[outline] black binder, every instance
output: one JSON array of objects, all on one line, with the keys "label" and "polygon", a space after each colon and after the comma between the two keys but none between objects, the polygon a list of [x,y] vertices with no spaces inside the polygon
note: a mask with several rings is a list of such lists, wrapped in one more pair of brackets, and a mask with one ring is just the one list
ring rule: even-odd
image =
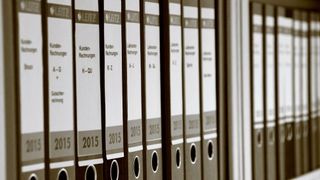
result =
[{"label": "black binder", "polygon": [[252,106],[251,110],[252,128],[252,144],[253,176],[254,179],[265,179],[265,165],[264,154],[265,150],[264,137],[264,116],[263,87],[263,80],[264,76],[263,69],[264,66],[263,59],[263,5],[256,3],[252,3],[250,9],[251,7],[250,20],[250,32],[251,46],[250,50],[251,68],[251,94]]},{"label": "black binder", "polygon": [[265,169],[266,179],[271,180],[276,179],[277,175],[277,163],[276,154],[277,150],[276,139],[276,106],[275,102],[276,98],[276,81],[275,70],[276,66],[275,61],[276,54],[275,49],[276,44],[275,43],[275,10],[274,6],[266,5],[264,9],[265,10],[264,23],[265,21],[264,28],[264,39],[265,43],[264,47],[265,67],[265,115],[266,113],[265,120],[265,162],[266,166]]}]

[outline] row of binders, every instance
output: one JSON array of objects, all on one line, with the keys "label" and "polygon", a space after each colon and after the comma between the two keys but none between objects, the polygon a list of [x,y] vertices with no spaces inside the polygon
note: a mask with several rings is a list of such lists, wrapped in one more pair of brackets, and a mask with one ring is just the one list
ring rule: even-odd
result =
[{"label": "row of binders", "polygon": [[[16,87],[14,90],[16,115],[15,120],[18,134],[15,142],[18,150],[17,175],[20,180],[71,180],[75,179],[94,180],[151,179],[155,180],[168,179],[180,180],[218,179],[217,84],[215,41],[216,37],[215,24],[215,0],[209,0],[160,0],[15,0],[4,2],[13,4],[13,18],[14,70]],[[4,69],[10,63],[5,58]]]},{"label": "row of binders", "polygon": [[253,179],[290,179],[316,169],[320,167],[320,13],[298,9],[292,9],[257,3],[250,3],[250,60],[251,86],[250,91],[252,99],[251,113],[252,131],[252,155]]}]

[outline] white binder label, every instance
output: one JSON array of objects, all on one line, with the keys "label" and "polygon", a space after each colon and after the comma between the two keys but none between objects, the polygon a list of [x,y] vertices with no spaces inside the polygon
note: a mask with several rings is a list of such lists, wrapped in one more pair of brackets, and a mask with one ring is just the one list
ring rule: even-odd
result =
[{"label": "white binder label", "polygon": [[200,131],[200,121],[199,119],[200,107],[199,99],[200,101],[199,82],[199,58],[198,25],[198,8],[189,6],[184,6],[184,16],[183,20],[184,32],[184,73],[185,107],[185,130],[186,136],[195,135],[199,135]]},{"label": "white binder label", "polygon": [[217,103],[216,96],[216,75],[215,42],[214,16],[214,8],[207,8],[201,7],[201,44],[202,50],[201,54],[202,58],[201,60],[202,66],[202,76],[201,74],[202,82],[202,94],[203,116],[202,114],[203,121],[202,125],[205,132],[209,131],[216,130],[216,114],[217,110],[216,103]]},{"label": "white binder label", "polygon": [[100,81],[100,63],[99,32],[99,24],[98,1],[94,2],[91,0],[75,0],[75,15],[76,19],[75,30],[75,40],[76,62],[76,76],[77,108],[77,120],[78,142],[78,155],[81,156],[102,154],[101,127],[101,104]]},{"label": "white binder label", "polygon": [[122,51],[121,8],[121,0],[105,0],[104,5],[105,16],[104,23],[104,33],[105,65],[105,99],[106,105],[105,109],[106,115],[106,132],[105,136],[106,140],[106,147],[107,159],[112,159],[117,153],[119,158],[124,156],[123,151],[123,105],[122,70]]},{"label": "white binder label", "polygon": [[156,140],[161,140],[161,103],[160,70],[160,46],[159,7],[159,3],[149,2],[145,2],[144,6],[145,8],[144,12],[145,40],[145,79],[146,107],[146,131],[147,141]]},{"label": "white binder label", "polygon": [[50,137],[49,141],[50,145],[50,158],[69,157],[74,155],[74,138],[73,134],[74,128],[73,124],[74,122],[73,85],[73,62],[72,47],[72,15],[71,2],[70,0],[66,1],[50,0],[47,5],[48,11],[48,45],[49,95],[49,125]]},{"label": "white binder label", "polygon": [[171,97],[170,95],[171,113],[171,133],[172,137],[182,137],[183,131],[182,112],[183,108],[182,101],[182,52],[181,21],[181,15],[180,8],[181,8],[180,4],[173,3],[169,3],[170,23],[169,29],[170,37],[170,89]]},{"label": "white binder label", "polygon": [[308,30],[308,23],[306,22],[302,22],[302,34],[303,32],[302,41],[302,106],[303,120],[306,121],[308,120],[308,107],[309,109],[308,102],[308,48],[308,34],[307,36]]},{"label": "white binder label", "polygon": [[266,37],[266,85],[267,93],[266,91],[267,116],[267,121],[275,121],[275,59],[274,42],[275,44],[274,37],[274,17],[267,16],[266,19],[267,32]]},{"label": "white binder label", "polygon": [[253,70],[253,98],[254,104],[253,102],[254,108],[254,123],[263,123],[263,48],[262,27],[262,16],[260,15],[255,14],[253,17]]},{"label": "white binder label", "polygon": [[44,106],[43,77],[43,64],[42,41],[41,2],[39,1],[20,1],[19,7],[20,7],[18,15],[19,31],[19,77],[20,87],[19,91],[20,95],[20,118],[21,140],[21,157],[22,161],[34,161],[37,163],[43,162],[44,154]]},{"label": "white binder label", "polygon": [[295,65],[294,66],[294,70],[295,90],[295,96],[294,94],[295,100],[295,121],[298,122],[301,120],[302,110],[302,96],[301,92],[302,88],[301,84],[302,70],[301,65],[302,67],[301,44],[301,35],[300,37],[301,29],[301,21],[297,20],[295,20],[294,23],[294,32],[295,30],[294,37],[294,53],[295,51],[294,61]]},{"label": "white binder label", "polygon": [[142,129],[141,120],[142,116],[141,103],[141,65],[140,42],[140,16],[139,1],[130,0],[126,2],[126,38],[127,69],[127,91],[128,129],[128,142],[129,144],[142,142]]}]

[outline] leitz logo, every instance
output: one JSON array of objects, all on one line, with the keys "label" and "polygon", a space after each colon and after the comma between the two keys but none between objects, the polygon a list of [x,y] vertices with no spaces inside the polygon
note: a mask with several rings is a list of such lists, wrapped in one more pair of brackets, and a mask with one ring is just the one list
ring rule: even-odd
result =
[{"label": "leitz logo", "polygon": [[29,1],[21,1],[20,4],[20,11],[24,12],[33,13],[37,13],[37,14],[41,12],[41,4],[39,1],[35,0],[31,1],[33,0]]},{"label": "leitz logo", "polygon": [[71,8],[70,6],[62,5],[52,4],[50,4],[48,5],[49,9],[49,16],[53,17],[62,18],[69,18],[67,19],[71,18]]}]

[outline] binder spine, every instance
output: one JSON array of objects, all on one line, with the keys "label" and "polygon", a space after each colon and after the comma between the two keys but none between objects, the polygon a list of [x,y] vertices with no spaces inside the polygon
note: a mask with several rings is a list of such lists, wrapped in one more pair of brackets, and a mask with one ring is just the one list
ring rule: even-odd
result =
[{"label": "binder spine", "polygon": [[46,68],[48,75],[48,85],[46,93],[48,93],[46,101],[48,109],[48,124],[47,128],[48,144],[48,150],[49,156],[48,163],[48,179],[54,180],[58,178],[64,178],[75,179],[75,155],[74,120],[74,101],[73,64],[73,38],[72,2],[69,0],[63,2],[56,0],[47,1],[46,2],[46,32],[47,38],[46,51],[48,64]]},{"label": "binder spine", "polygon": [[[16,1],[17,35],[17,59],[18,67],[17,73],[18,79],[19,117],[18,115],[19,120],[18,124],[20,132],[20,136],[18,137],[19,149],[20,166],[18,170],[20,173],[20,179],[33,179],[31,178],[41,179],[45,179],[44,142],[44,111],[43,72],[43,50],[42,45],[43,41],[42,26],[42,0],[36,0],[28,1],[24,0]],[[33,104],[30,106],[30,101]]]},{"label": "binder spine", "polygon": [[125,156],[127,155],[127,171],[128,179],[143,179],[144,175],[143,162],[144,162],[143,151],[142,135],[143,131],[142,124],[142,101],[141,80],[142,82],[141,73],[142,73],[141,66],[141,53],[140,22],[140,0],[136,0],[134,1],[125,1],[125,39],[125,44],[122,45],[126,48],[125,62],[126,70],[126,88],[127,118],[125,123],[126,129],[127,146]]},{"label": "binder spine", "polygon": [[311,13],[310,16],[310,55],[309,68],[310,86],[309,84],[310,90],[309,89],[310,95],[310,103],[309,101],[310,107],[310,136],[311,160],[310,164],[311,166],[311,170],[315,169],[317,167],[318,149],[318,134],[317,113],[317,67],[317,53],[318,49],[317,40],[317,18],[315,13]]},{"label": "binder spine", "polygon": [[266,103],[265,111],[266,117],[265,122],[266,120],[265,127],[265,155],[266,165],[265,169],[266,179],[271,180],[276,178],[277,172],[276,149],[276,116],[275,111],[276,113],[275,101],[276,91],[275,87],[276,81],[275,70],[276,66],[275,61],[275,24],[274,7],[270,5],[265,5],[265,23],[264,28],[265,28],[264,32],[265,40],[265,51],[264,49],[265,57],[265,92],[265,105]]},{"label": "binder spine", "polygon": [[295,172],[295,176],[299,176],[301,174],[302,168],[302,114],[302,51],[301,53],[302,48],[301,43],[302,45],[302,40],[301,36],[302,32],[301,15],[300,11],[295,11],[294,14],[294,69],[294,122],[294,146]]},{"label": "binder spine", "polygon": [[122,4],[121,0],[103,0],[103,52],[104,62],[102,68],[103,78],[104,97],[103,95],[104,113],[103,118],[105,122],[105,150],[106,158],[105,171],[107,172],[105,178],[113,180],[118,179],[125,179],[125,175],[124,148],[124,131],[123,127],[124,113],[123,109],[124,105],[123,100],[124,93],[123,82],[123,60],[122,49],[123,45],[122,40],[123,40],[122,33]]},{"label": "binder spine", "polygon": [[[98,180],[103,179],[103,166],[102,147],[101,108],[100,73],[100,62],[99,31],[99,9],[98,0],[94,2],[82,0],[75,0],[74,5],[75,37],[75,48],[76,89],[77,129],[77,145],[76,149],[77,155],[77,179],[96,179]],[[89,33],[91,38],[85,38]]]},{"label": "binder spine", "polygon": [[202,146],[201,144],[202,152],[202,173],[203,179],[218,179],[218,149],[217,145],[218,141],[217,122],[217,102],[216,83],[217,85],[216,67],[215,40],[216,42],[215,33],[215,0],[201,0],[199,5],[200,25],[200,45],[201,69],[200,73],[201,75],[200,79],[201,87],[201,132]]},{"label": "binder spine", "polygon": [[280,59],[284,62],[284,72],[285,80],[282,82],[285,82],[284,88],[285,98],[284,96],[285,108],[285,140],[286,138],[285,147],[286,151],[285,152],[285,169],[286,179],[290,179],[294,177],[294,162],[295,164],[294,155],[294,126],[294,112],[293,110],[294,106],[293,102],[294,92],[294,77],[293,70],[294,66],[293,39],[293,15],[292,10],[286,9],[285,12],[285,26],[283,34],[284,35],[282,41],[285,41],[282,54],[284,59]]},{"label": "binder spine", "polygon": [[309,70],[308,63],[309,54],[308,49],[309,44],[308,35],[309,31],[308,30],[308,16],[306,12],[301,12],[302,20],[302,71],[302,122],[302,173],[306,173],[309,169],[309,133],[309,106],[308,102],[309,87],[308,68]]},{"label": "binder spine", "polygon": [[162,100],[162,117],[163,119],[162,124],[163,132],[162,136],[163,146],[163,164],[167,164],[163,174],[169,179],[173,179],[180,180],[184,179],[184,157],[183,122],[182,87],[182,46],[181,11],[181,4],[180,0],[167,0],[163,1],[160,1],[161,9],[160,8],[161,16],[161,24],[160,28],[161,38],[161,86],[162,90],[161,94]]},{"label": "binder spine", "polygon": [[198,1],[187,0],[183,2],[182,12],[183,14],[182,24],[183,26],[183,76],[184,110],[184,141],[185,151],[185,180],[194,179],[201,179],[201,153],[201,141],[200,132],[201,128],[200,123],[200,87],[199,80],[200,82],[199,65],[199,40],[198,17]]},{"label": "binder spine", "polygon": [[264,107],[263,98],[263,8],[261,4],[254,3],[256,4],[251,4],[251,24],[251,34],[252,38],[251,51],[251,76],[252,112],[252,122],[253,134],[252,138],[253,152],[253,175],[254,179],[261,178],[259,179],[264,179],[265,175],[264,170],[264,154],[265,150],[264,139],[264,114],[263,105]]},{"label": "binder spine", "polygon": [[162,118],[161,113],[161,97],[160,74],[160,41],[159,0],[141,0],[141,11],[143,12],[141,18],[141,35],[142,53],[143,87],[143,112],[144,146],[144,153],[145,161],[143,162],[144,166],[144,170],[146,179],[162,180],[162,172],[163,174],[162,161],[163,156],[162,153],[162,130],[161,122]]}]

